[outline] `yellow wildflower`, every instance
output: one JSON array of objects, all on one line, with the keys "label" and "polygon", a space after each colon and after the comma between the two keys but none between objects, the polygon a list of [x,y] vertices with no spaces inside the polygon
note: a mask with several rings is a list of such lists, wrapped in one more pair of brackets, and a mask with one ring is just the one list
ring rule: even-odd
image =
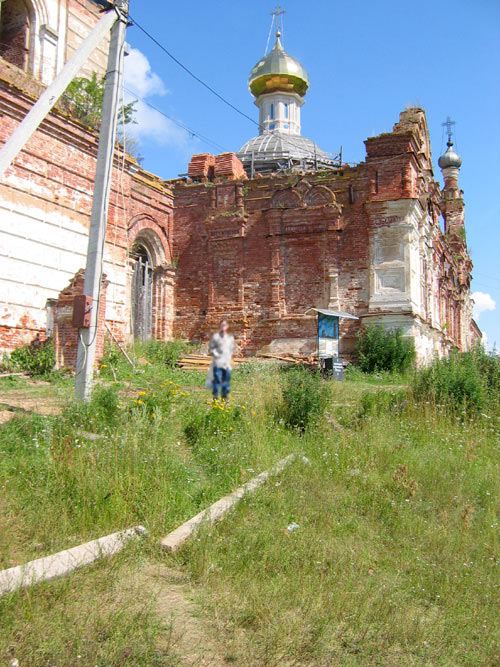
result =
[{"label": "yellow wildflower", "polygon": [[142,405],[143,403],[143,401],[139,399],[138,401],[137,399],[137,404]]},{"label": "yellow wildflower", "polygon": [[142,390],[138,392],[138,395],[141,396],[146,396],[147,394],[147,392]]},{"label": "yellow wildflower", "polygon": [[246,406],[242,405],[241,408],[242,410],[246,410]]}]

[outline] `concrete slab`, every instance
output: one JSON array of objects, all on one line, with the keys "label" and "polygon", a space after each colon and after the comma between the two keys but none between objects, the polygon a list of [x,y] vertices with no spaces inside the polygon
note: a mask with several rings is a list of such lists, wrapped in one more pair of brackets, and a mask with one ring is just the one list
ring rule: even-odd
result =
[{"label": "concrete slab", "polygon": [[34,561],[29,562],[23,565],[0,571],[0,595],[7,592],[13,592],[19,588],[31,585],[41,581],[48,580],[65,575],[80,567],[90,564],[103,557],[114,555],[122,550],[131,538],[148,534],[143,526],[136,527],[115,533]]},{"label": "concrete slab", "polygon": [[247,494],[253,492],[265,483],[269,477],[280,472],[289,464],[294,460],[296,455],[292,454],[278,462],[274,467],[267,471],[260,474],[241,487],[237,489],[232,493],[222,498],[214,503],[209,507],[181,525],[161,540],[161,545],[168,551],[172,553],[178,550],[199,527],[202,523],[206,522],[213,523],[220,519]]}]

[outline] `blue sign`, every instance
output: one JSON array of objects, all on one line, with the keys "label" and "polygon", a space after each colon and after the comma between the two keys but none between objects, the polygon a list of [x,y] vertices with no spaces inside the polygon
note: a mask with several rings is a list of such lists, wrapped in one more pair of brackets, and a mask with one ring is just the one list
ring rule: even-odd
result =
[{"label": "blue sign", "polygon": [[339,317],[323,314],[325,313],[318,312],[318,346],[319,358],[329,358],[338,356],[339,322]]}]

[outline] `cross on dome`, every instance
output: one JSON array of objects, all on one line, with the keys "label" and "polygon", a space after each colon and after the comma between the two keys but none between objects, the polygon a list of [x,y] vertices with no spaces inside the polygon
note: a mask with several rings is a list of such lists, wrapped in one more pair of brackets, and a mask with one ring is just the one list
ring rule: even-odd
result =
[{"label": "cross on dome", "polygon": [[276,37],[280,37],[283,32],[283,18],[281,18],[281,30],[280,27],[280,16],[283,17],[287,10],[281,9],[280,5],[276,5],[275,10],[270,14],[273,18],[273,23],[276,17]]}]

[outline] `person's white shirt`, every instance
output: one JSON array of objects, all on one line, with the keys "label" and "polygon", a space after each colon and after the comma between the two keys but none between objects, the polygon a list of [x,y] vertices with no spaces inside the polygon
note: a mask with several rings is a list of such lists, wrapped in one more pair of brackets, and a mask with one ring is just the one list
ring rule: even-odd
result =
[{"label": "person's white shirt", "polygon": [[209,344],[209,352],[213,358],[213,365],[217,368],[222,368],[227,370],[231,370],[231,361],[234,349],[234,337],[230,334],[226,332],[223,336],[220,332],[216,332],[212,337]]}]

